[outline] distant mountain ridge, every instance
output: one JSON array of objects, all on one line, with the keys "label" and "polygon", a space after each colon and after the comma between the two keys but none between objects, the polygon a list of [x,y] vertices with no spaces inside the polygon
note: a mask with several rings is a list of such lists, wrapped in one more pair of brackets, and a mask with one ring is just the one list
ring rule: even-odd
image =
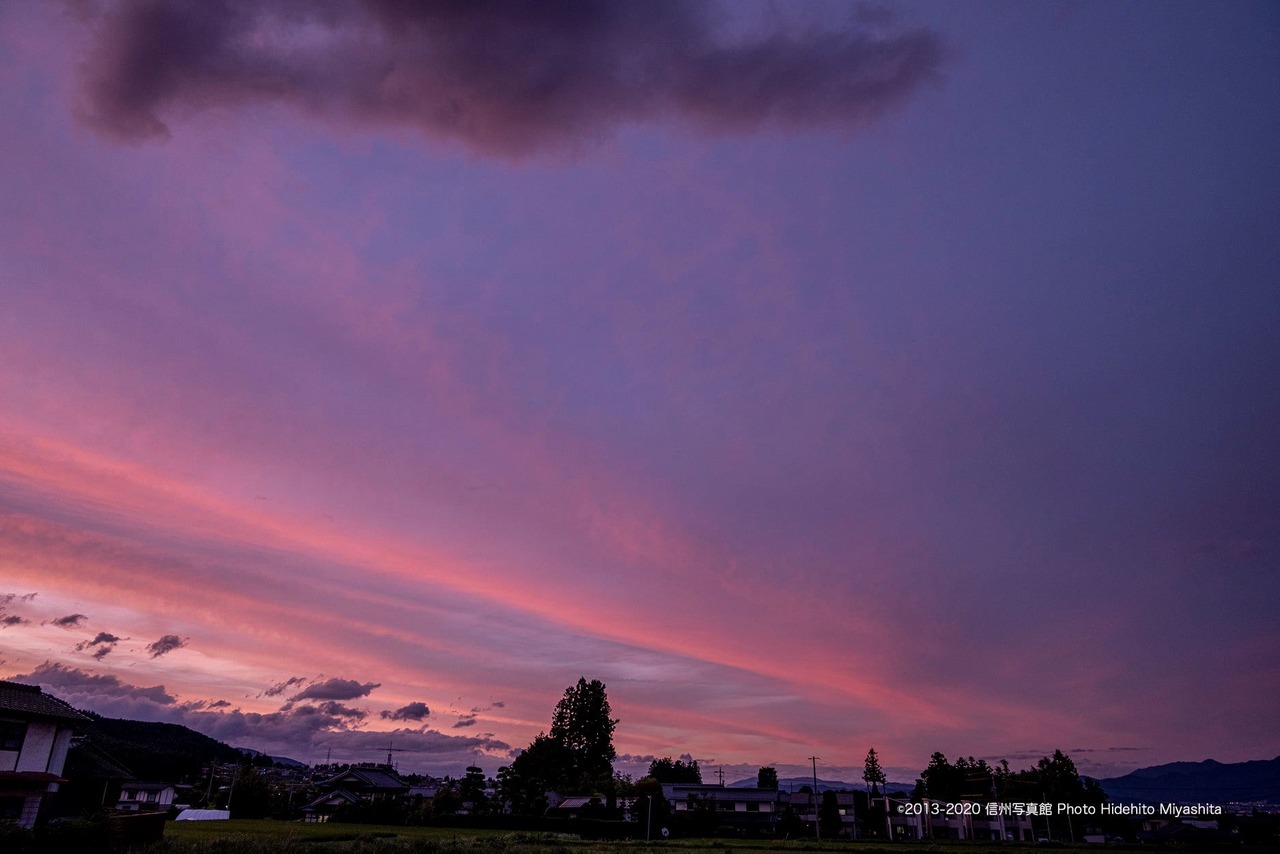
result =
[{"label": "distant mountain ridge", "polygon": [[[866,784],[861,781],[856,782],[836,781],[817,779],[817,789],[819,793],[827,791],[866,791]],[[779,778],[779,790],[798,793],[802,786],[814,787],[814,781],[812,777]],[[900,783],[891,781],[878,787],[881,792],[911,792],[914,787],[914,783]],[[752,788],[756,786],[757,778],[746,778],[726,785],[730,788]]]},{"label": "distant mountain ridge", "polygon": [[276,756],[270,755],[255,749],[244,747],[236,747],[235,749],[244,755],[256,759],[264,757],[274,765],[292,768],[304,768],[309,767],[304,763],[289,757]]},{"label": "distant mountain ridge", "polygon": [[210,762],[240,762],[241,754],[229,745],[180,724],[108,718],[84,711],[91,722],[85,728],[85,734],[91,742],[122,763],[140,779],[153,781],[180,782],[196,778]]},{"label": "distant mountain ridge", "polygon": [[1249,802],[1280,803],[1280,757],[1270,760],[1258,760],[1236,763],[1222,763],[1211,759],[1200,762],[1179,762],[1139,769],[1120,777],[1104,779],[1097,781],[1113,801],[1143,803],[1212,803]]}]

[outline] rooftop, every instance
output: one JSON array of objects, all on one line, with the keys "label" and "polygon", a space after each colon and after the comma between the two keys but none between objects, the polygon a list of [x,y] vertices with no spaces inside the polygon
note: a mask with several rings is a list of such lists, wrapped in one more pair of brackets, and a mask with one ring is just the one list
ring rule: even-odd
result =
[{"label": "rooftop", "polygon": [[87,722],[88,718],[60,699],[44,693],[39,687],[7,681],[0,681],[0,714],[9,713],[32,717],[63,720],[73,722]]}]

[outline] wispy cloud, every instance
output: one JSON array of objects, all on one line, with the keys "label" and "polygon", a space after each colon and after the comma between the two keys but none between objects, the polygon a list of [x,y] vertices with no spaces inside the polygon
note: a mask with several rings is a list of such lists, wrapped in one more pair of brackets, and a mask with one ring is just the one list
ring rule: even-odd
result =
[{"label": "wispy cloud", "polygon": [[93,657],[100,660],[112,652],[122,639],[108,632],[99,632],[92,640],[88,640],[77,643],[75,647],[76,651],[85,651],[93,648]]},{"label": "wispy cloud", "polygon": [[0,628],[6,628],[29,624],[31,621],[19,614],[9,613],[9,608],[14,601],[29,602],[37,595],[33,593],[20,596],[13,593],[0,594]]},{"label": "wispy cloud", "polygon": [[[1280,732],[1254,698],[1276,693],[1277,498],[1274,388],[1278,388],[1274,150],[1268,110],[1279,104],[1265,13],[1246,3],[1209,18],[1172,7],[1114,16],[1100,3],[1051,35],[1030,15],[972,15],[915,3],[897,21],[837,3],[512,3],[93,0],[74,4],[6,4],[0,26],[0,240],[5,296],[0,326],[0,570],[5,590],[42,592],[0,614],[8,671],[29,672],[46,657],[159,687],[173,699],[228,697],[270,730],[355,744],[368,727],[495,729],[510,743],[527,743],[578,674],[605,679],[622,720],[619,749],[641,756],[690,752],[749,763],[817,754],[852,765],[867,749],[846,738],[851,726],[904,768],[935,749],[989,756],[1016,744],[1144,745],[1239,759]],[[85,690],[82,696],[118,714],[196,715],[201,709]],[[931,87],[950,66],[941,34],[963,49],[963,86]],[[619,144],[549,167],[520,157],[575,152],[618,134]],[[141,648],[165,632],[199,647],[153,657]],[[336,673],[359,688],[292,700]],[[105,626],[135,642],[70,649]],[[436,716],[392,718],[411,696]],[[1204,597],[1177,596],[1208,576],[1224,580]],[[93,610],[77,628],[46,621]]]},{"label": "wispy cloud", "polygon": [[85,614],[76,613],[53,619],[49,621],[50,624],[61,628],[76,628],[87,618]]},{"label": "wispy cloud", "polygon": [[171,652],[186,646],[187,640],[171,634],[166,634],[156,641],[146,646],[146,650],[150,653],[151,658],[157,658],[166,655]]},{"label": "wispy cloud", "polygon": [[307,680],[306,677],[297,676],[291,677],[281,682],[274,684],[262,692],[261,696],[272,697],[279,696],[295,686],[306,684]]}]

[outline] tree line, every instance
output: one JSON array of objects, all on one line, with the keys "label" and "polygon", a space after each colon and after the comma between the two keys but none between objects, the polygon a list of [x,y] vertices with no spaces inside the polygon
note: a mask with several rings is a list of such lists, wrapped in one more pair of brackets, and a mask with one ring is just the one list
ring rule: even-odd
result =
[{"label": "tree line", "polygon": [[[648,810],[667,809],[661,784],[701,784],[703,780],[697,759],[654,758],[646,775],[638,781],[614,773],[612,764],[617,755],[612,742],[616,724],[603,682],[582,678],[566,690],[553,713],[549,732],[540,733],[527,748],[497,774],[497,802],[513,813],[539,814],[547,810],[547,791],[595,796],[584,813],[602,818],[620,816],[619,802],[632,801],[641,821],[648,819]],[[941,752],[935,752],[910,793],[912,799],[1041,802],[1099,805],[1107,797],[1096,781],[1081,778],[1072,760],[1059,749],[1030,768],[1013,772],[1005,759],[993,766],[983,759],[961,757],[952,762]],[[880,797],[888,780],[874,746],[866,753],[862,777],[869,797]],[[778,773],[772,766],[759,768],[756,786],[766,789],[778,788]],[[474,778],[467,794],[475,796],[481,788]],[[471,775],[480,769],[467,769]]]}]

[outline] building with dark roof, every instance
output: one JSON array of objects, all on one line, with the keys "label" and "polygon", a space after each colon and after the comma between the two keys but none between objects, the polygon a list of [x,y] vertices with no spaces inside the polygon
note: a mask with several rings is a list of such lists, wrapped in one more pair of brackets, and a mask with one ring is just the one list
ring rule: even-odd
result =
[{"label": "building with dark roof", "polygon": [[27,828],[35,825],[47,797],[56,792],[64,780],[62,775],[73,733],[87,722],[87,718],[62,700],[44,693],[39,687],[0,680],[0,820],[12,820]]},{"label": "building with dark roof", "polygon": [[791,795],[783,790],[746,787],[728,787],[706,784],[664,784],[662,788],[674,821],[688,820],[696,814],[705,814],[709,826],[727,826],[751,833],[771,834],[775,832],[781,816],[789,807]]},{"label": "building with dark roof", "polygon": [[387,765],[364,764],[351,767],[321,784],[324,794],[302,808],[308,821],[326,821],[332,813],[342,807],[365,803],[401,802],[410,789],[409,784],[405,782]]}]

